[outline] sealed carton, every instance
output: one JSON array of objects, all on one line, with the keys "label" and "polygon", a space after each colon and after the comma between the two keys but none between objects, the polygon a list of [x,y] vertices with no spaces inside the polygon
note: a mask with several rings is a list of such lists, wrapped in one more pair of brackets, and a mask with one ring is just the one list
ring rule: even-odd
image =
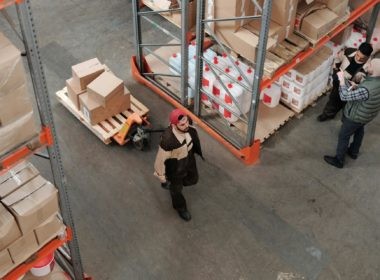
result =
[{"label": "sealed carton", "polygon": [[22,235],[21,234],[21,233],[14,218],[10,212],[0,203],[0,251],[4,250],[4,249]]},{"label": "sealed carton", "polygon": [[338,19],[337,15],[329,9],[325,8],[325,9],[318,10],[310,14],[303,18],[302,22],[300,24],[300,29],[302,33],[313,40],[317,40],[328,33],[335,25]]},{"label": "sealed carton", "polygon": [[13,262],[10,255],[8,250],[6,249],[1,251],[0,252],[0,278],[1,278],[6,275],[13,266]]},{"label": "sealed carton", "polygon": [[25,234],[9,246],[8,249],[11,257],[14,263],[18,265],[26,260],[34,253],[38,250],[38,245],[33,231],[29,232],[30,233]]},{"label": "sealed carton", "polygon": [[93,58],[93,59],[88,60],[78,64],[72,66],[72,70],[73,82],[75,85],[75,87],[85,90],[88,84],[90,83],[102,73],[105,71],[104,64],[103,66],[97,58]]},{"label": "sealed carton", "polygon": [[65,227],[62,221],[55,215],[42,223],[34,229],[34,232],[39,246],[43,246],[54,238],[63,233],[65,229]]},{"label": "sealed carton", "polygon": [[47,181],[42,185],[34,181],[30,181],[14,192],[2,200],[2,203],[9,209],[16,219],[19,226],[23,234],[30,232],[44,221],[55,214],[59,212],[58,195],[58,191],[51,183]]},{"label": "sealed carton", "polygon": [[111,73],[107,72],[104,72],[87,86],[87,91],[89,95],[95,101],[100,104],[104,107],[107,107],[109,102],[114,96],[118,95],[122,95],[124,91],[123,81]]},{"label": "sealed carton", "polygon": [[66,80],[66,86],[69,99],[71,100],[74,105],[78,110],[80,109],[79,102],[79,95],[80,95],[87,91],[86,90],[82,90],[78,85],[73,82],[73,78],[69,78],[71,79]]}]

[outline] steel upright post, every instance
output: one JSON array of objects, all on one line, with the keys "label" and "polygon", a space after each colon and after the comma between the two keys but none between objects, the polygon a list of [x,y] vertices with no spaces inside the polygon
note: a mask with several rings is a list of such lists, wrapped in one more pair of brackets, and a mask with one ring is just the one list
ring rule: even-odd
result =
[{"label": "steel upright post", "polygon": [[372,37],[375,26],[377,21],[380,8],[380,3],[377,3],[373,9],[371,15],[367,29],[366,43],[367,42],[369,43]]},{"label": "steel upright post", "polygon": [[44,73],[39,50],[35,29],[35,24],[33,19],[30,0],[26,0],[21,4],[17,5],[17,12],[20,22],[20,26],[24,41],[27,54],[28,63],[40,116],[42,126],[50,128],[53,144],[47,147],[50,160],[50,162],[55,184],[59,190],[60,204],[63,218],[66,225],[72,229],[73,235],[73,239],[69,244],[75,279],[83,279],[83,270],[79,251],[79,247],[69,201],[60,153],[60,151],[55,130],[52,111]]},{"label": "steel upright post", "polygon": [[188,4],[189,0],[182,0],[181,3],[181,59],[181,102],[186,108],[188,104],[188,64],[189,60],[188,49],[187,35],[188,31]]},{"label": "steel upright post", "polygon": [[141,38],[141,19],[139,15],[140,7],[139,0],[132,0],[133,21],[133,23],[135,38],[136,58],[137,66],[141,74],[145,72],[144,67],[142,50],[141,43],[142,43]]},{"label": "steel upright post", "polygon": [[266,0],[264,4],[261,21],[261,25],[259,37],[259,42],[257,47],[256,58],[256,63],[254,79],[253,84],[253,94],[252,99],[251,108],[248,121],[248,129],[246,141],[246,145],[249,146],[253,144],[255,134],[260,94],[260,85],[263,74],[263,71],[266,54],[266,50],[271,13],[272,5],[272,0]]}]

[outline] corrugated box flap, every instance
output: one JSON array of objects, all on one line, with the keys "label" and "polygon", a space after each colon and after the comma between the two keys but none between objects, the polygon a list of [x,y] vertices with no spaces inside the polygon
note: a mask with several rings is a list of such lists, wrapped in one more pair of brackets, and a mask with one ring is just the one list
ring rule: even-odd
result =
[{"label": "corrugated box flap", "polygon": [[2,201],[6,206],[10,206],[27,197],[34,192],[43,186],[43,185],[48,182],[40,175],[39,175],[24,185],[20,188],[9,195],[2,200]]},{"label": "corrugated box flap", "polygon": [[12,221],[14,221],[14,218],[10,212],[1,204],[0,205],[0,238],[2,237],[9,232],[9,229],[12,225]]},{"label": "corrugated box flap", "polygon": [[31,164],[25,161],[23,161],[9,170],[9,171],[2,175],[0,175],[0,184],[1,184],[5,181],[11,177],[15,174],[19,172],[23,169],[30,165],[32,165]]},{"label": "corrugated box flap", "polygon": [[20,201],[16,204],[12,206],[13,211],[15,211],[18,215],[23,216],[24,216],[29,212],[35,209],[36,205],[42,204],[52,196],[58,192],[54,185],[49,182],[47,182],[47,183],[24,199]]}]

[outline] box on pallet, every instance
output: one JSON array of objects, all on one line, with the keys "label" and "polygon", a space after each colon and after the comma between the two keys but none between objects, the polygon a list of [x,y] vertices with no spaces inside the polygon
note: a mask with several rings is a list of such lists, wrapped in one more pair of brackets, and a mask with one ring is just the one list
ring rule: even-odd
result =
[{"label": "box on pallet", "polygon": [[326,8],[325,9],[317,10],[303,18],[300,24],[300,31],[305,35],[313,40],[317,40],[328,33],[334,26],[338,20],[338,16],[333,12]]},{"label": "box on pallet", "polygon": [[90,83],[102,73],[105,71],[105,68],[96,57],[92,59],[88,60],[72,66],[72,73],[73,81],[72,81],[76,88],[81,88],[79,89],[85,90],[88,84]]},{"label": "box on pallet", "polygon": [[33,231],[30,231],[18,239],[9,246],[8,249],[12,259],[15,264],[19,264],[26,260],[28,258],[34,253],[38,250],[38,244]]},{"label": "box on pallet", "polygon": [[34,228],[34,232],[38,243],[40,246],[44,245],[58,235],[64,232],[65,227],[62,221],[55,215],[46,220],[38,226]]},{"label": "box on pallet", "polygon": [[0,251],[1,251],[5,249],[18,238],[21,236],[21,233],[15,219],[14,218],[10,212],[0,203]]},{"label": "box on pallet", "polygon": [[69,99],[71,100],[74,105],[78,110],[80,109],[79,102],[79,96],[84,93],[86,92],[86,90],[82,90],[78,85],[73,82],[73,78],[69,78],[71,79],[66,80],[66,86]]},{"label": "box on pallet", "polygon": [[8,250],[6,249],[1,251],[0,252],[0,277],[2,277],[7,274],[7,273],[9,270],[9,268],[13,266],[13,262]]}]

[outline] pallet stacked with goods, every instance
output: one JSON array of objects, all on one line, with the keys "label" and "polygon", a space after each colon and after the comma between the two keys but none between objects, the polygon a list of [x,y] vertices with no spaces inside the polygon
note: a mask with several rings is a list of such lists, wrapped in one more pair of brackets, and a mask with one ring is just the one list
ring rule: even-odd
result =
[{"label": "pallet stacked with goods", "polygon": [[[17,14],[22,35],[17,34],[25,48],[26,58],[31,78],[38,111],[34,110],[28,93],[27,80],[24,69],[24,56],[0,31],[0,201],[0,278],[5,280],[22,279],[51,279],[90,279],[83,272],[77,239],[66,188],[59,147],[57,141],[52,112],[35,31],[30,1],[20,1],[0,0],[0,6],[1,12],[12,25],[13,29],[17,31],[6,9],[15,7]],[[27,159],[31,156],[39,152],[43,149],[47,150],[53,176],[54,182],[47,181]],[[56,260],[66,271],[54,265]]]},{"label": "pallet stacked with goods", "polygon": [[[243,0],[226,1],[222,0],[197,0],[197,4],[195,39],[189,36],[189,1],[163,1],[145,0],[141,2],[133,0],[136,49],[136,56],[131,59],[132,72],[135,79],[147,86],[175,106],[184,108],[200,126],[221,143],[236,156],[248,164],[256,162],[259,157],[260,145],[293,116],[312,104],[328,89],[329,77],[333,56],[337,49],[330,40],[347,29],[359,17],[373,8],[367,35],[365,39],[370,40],[379,9],[379,0],[365,0],[353,10],[348,9],[349,1],[324,0],[320,1],[288,0],[257,1]],[[165,15],[174,13],[181,18],[178,37],[153,21],[151,15],[156,14]],[[169,43],[152,44],[144,40],[140,29],[145,21],[161,30]],[[166,3],[166,7],[156,8],[151,5],[153,2]],[[153,9],[147,9],[143,4]]]}]

